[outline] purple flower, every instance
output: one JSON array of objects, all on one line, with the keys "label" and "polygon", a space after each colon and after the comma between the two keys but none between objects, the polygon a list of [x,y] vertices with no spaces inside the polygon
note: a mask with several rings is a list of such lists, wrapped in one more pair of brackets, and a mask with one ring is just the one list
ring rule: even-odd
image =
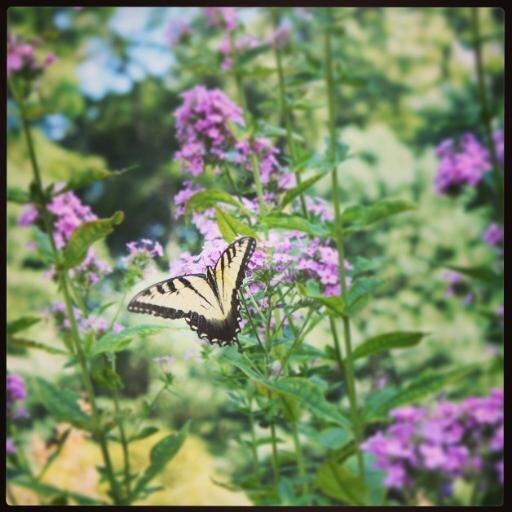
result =
[{"label": "purple flower", "polygon": [[48,53],[43,62],[43,65],[46,67],[52,64],[57,61],[57,58],[55,54],[51,53]]},{"label": "purple flower", "polygon": [[204,15],[207,19],[208,23],[211,27],[228,30],[226,31],[231,32],[236,28],[236,11],[234,7],[206,7],[202,9]]},{"label": "purple flower", "polygon": [[37,218],[39,217],[39,213],[36,207],[31,203],[24,206],[19,218],[18,217],[17,225],[22,227],[26,227],[32,225]]},{"label": "purple flower", "polygon": [[19,40],[15,37],[9,37],[7,44],[7,73],[8,75],[25,70],[35,71],[40,67],[35,56],[35,49],[33,45],[25,41]]},{"label": "purple flower", "polygon": [[503,226],[496,223],[491,223],[487,228],[483,234],[482,239],[488,244],[492,246],[497,246],[503,244],[504,235],[504,231]]},{"label": "purple flower", "polygon": [[457,195],[464,185],[476,186],[481,181],[483,174],[489,171],[491,166],[487,149],[483,146],[473,134],[467,132],[457,143],[452,139],[448,139],[442,142],[438,147],[436,151],[439,161],[438,171],[435,180],[436,191],[440,194]]},{"label": "purple flower", "polygon": [[175,212],[176,218],[182,217],[185,212],[187,203],[190,198],[191,197],[198,192],[204,190],[203,187],[196,185],[191,181],[184,181],[184,187],[174,196],[173,201],[176,208]]},{"label": "purple flower", "polygon": [[8,455],[12,455],[16,453],[16,447],[14,442],[12,438],[6,438],[6,454]]},{"label": "purple flower", "polygon": [[407,475],[405,470],[403,466],[399,464],[391,464],[386,467],[386,476],[384,481],[384,485],[390,488],[394,488],[401,489],[406,485],[407,481]]},{"label": "purple flower", "polygon": [[194,176],[201,174],[204,170],[205,165],[209,160],[213,163],[219,160],[225,160],[228,152],[234,150],[235,137],[228,123],[233,123],[243,126],[244,122],[241,109],[218,89],[207,90],[204,86],[197,86],[182,93],[183,103],[175,112],[177,136],[182,145],[181,149],[174,156],[183,163],[185,171]]},{"label": "purple flower", "polygon": [[6,382],[7,402],[8,404],[16,401],[20,401],[26,399],[27,395],[26,386],[24,380],[20,376],[13,374],[8,374],[6,378]]},{"label": "purple flower", "polygon": [[277,49],[281,49],[288,45],[290,41],[291,28],[290,23],[282,23],[270,36],[267,43]]},{"label": "purple flower", "polygon": [[473,475],[482,472],[491,462],[495,465],[496,457],[503,457],[503,390],[493,389],[487,397],[470,397],[458,403],[443,400],[428,408],[408,406],[393,410],[390,414],[394,421],[386,428],[377,432],[361,445],[362,449],[373,454],[375,458],[375,466],[386,471],[385,486],[399,489],[402,482],[415,486],[421,485],[427,475],[434,474],[442,478],[445,486],[451,486],[456,478]]},{"label": "purple flower", "polygon": [[126,267],[130,266],[134,266],[144,270],[151,264],[153,259],[159,257],[163,257],[163,248],[159,242],[147,239],[140,239],[142,240],[129,242],[126,245],[129,251],[128,256],[122,258],[122,262]]},{"label": "purple flower", "polygon": [[497,129],[493,134],[493,140],[495,147],[497,159],[500,164],[503,165],[504,161],[504,134],[502,129]]}]

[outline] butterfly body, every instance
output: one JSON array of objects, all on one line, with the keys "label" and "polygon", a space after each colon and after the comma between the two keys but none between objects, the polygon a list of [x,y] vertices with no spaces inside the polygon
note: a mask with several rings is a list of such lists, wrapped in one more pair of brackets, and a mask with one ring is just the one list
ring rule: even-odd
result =
[{"label": "butterfly body", "polygon": [[254,251],[256,243],[252,237],[243,237],[232,243],[220,256],[214,268],[207,266],[205,274],[192,274],[175,277],[155,284],[138,293],[129,303],[128,310],[133,312],[150,314],[171,319],[184,318],[192,330],[196,331],[199,337],[207,340],[211,344],[216,343],[220,346],[239,344],[237,335],[240,330],[239,322],[240,320],[238,291],[243,281],[247,264]]}]

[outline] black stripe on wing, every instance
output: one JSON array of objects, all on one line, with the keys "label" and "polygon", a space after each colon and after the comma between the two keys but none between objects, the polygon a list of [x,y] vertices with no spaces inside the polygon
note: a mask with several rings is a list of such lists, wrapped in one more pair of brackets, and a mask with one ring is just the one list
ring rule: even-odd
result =
[{"label": "black stripe on wing", "polygon": [[158,304],[158,298],[168,294],[172,295],[179,292],[174,283],[177,280],[186,287],[191,289],[209,304],[211,304],[208,300],[191,285],[187,278],[192,276],[202,278],[206,281],[206,276],[203,274],[189,274],[165,280],[154,284],[139,292],[130,302],[127,307],[128,311],[133,312],[153,315],[169,319],[176,319],[185,318],[190,315],[191,311],[165,306]]}]

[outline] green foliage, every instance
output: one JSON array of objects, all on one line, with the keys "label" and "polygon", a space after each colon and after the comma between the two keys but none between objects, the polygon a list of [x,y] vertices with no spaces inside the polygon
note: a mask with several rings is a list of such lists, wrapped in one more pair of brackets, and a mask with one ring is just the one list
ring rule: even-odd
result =
[{"label": "green foliage", "polygon": [[237,219],[227,212],[217,207],[215,209],[216,220],[220,231],[225,240],[229,243],[233,242],[238,236],[243,235],[250,236],[258,239],[259,237],[256,231],[255,231],[250,227]]},{"label": "green foliage", "polygon": [[417,345],[427,333],[419,332],[406,332],[398,331],[375,336],[368,339],[356,347],[356,348],[352,353],[352,359],[364,358],[382,351],[400,348],[408,348]]},{"label": "green foliage", "polygon": [[92,345],[89,355],[92,357],[107,353],[115,353],[126,349],[135,337],[144,337],[161,332],[163,330],[167,329],[167,326],[157,325],[143,325],[130,326],[124,329],[120,332],[109,332],[104,335]]},{"label": "green foliage", "polygon": [[77,427],[83,429],[92,429],[91,418],[82,411],[77,403],[79,397],[72,391],[68,389],[62,389],[47,381],[42,378],[37,378],[37,391],[40,399],[46,408],[55,419],[68,422]]},{"label": "green foliage", "polygon": [[132,502],[146,489],[148,485],[165,467],[174,457],[178,452],[183,444],[188,434],[189,428],[188,421],[183,427],[178,434],[171,434],[160,440],[152,447],[150,454],[150,461],[149,465],[135,482],[133,490],[130,495],[129,501]]},{"label": "green foliage", "polygon": [[119,211],[109,218],[91,221],[83,224],[74,230],[63,252],[63,257],[60,265],[62,269],[69,269],[79,265],[85,259],[89,247],[95,242],[105,237],[112,232],[114,226],[120,224],[124,218],[123,212]]},{"label": "green foliage", "polygon": [[316,473],[315,484],[321,492],[343,504],[358,506],[363,506],[367,504],[367,489],[363,480],[359,477],[354,475],[342,465],[338,464],[333,460],[327,459],[320,467]]}]

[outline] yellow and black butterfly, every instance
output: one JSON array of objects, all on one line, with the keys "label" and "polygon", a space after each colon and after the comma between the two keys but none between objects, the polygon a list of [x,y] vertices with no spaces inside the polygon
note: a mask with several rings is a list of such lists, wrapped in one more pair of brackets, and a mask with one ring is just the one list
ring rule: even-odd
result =
[{"label": "yellow and black butterfly", "polygon": [[139,292],[128,304],[128,310],[132,312],[145,313],[171,319],[185,318],[191,329],[195,330],[200,338],[205,339],[211,344],[217,343],[220,347],[236,343],[241,350],[237,335],[240,330],[239,302],[238,293],[244,278],[247,265],[256,247],[256,241],[250,237],[242,237],[231,243],[219,258],[214,268],[207,266],[205,274],[193,274],[183,275],[159,282]]}]

